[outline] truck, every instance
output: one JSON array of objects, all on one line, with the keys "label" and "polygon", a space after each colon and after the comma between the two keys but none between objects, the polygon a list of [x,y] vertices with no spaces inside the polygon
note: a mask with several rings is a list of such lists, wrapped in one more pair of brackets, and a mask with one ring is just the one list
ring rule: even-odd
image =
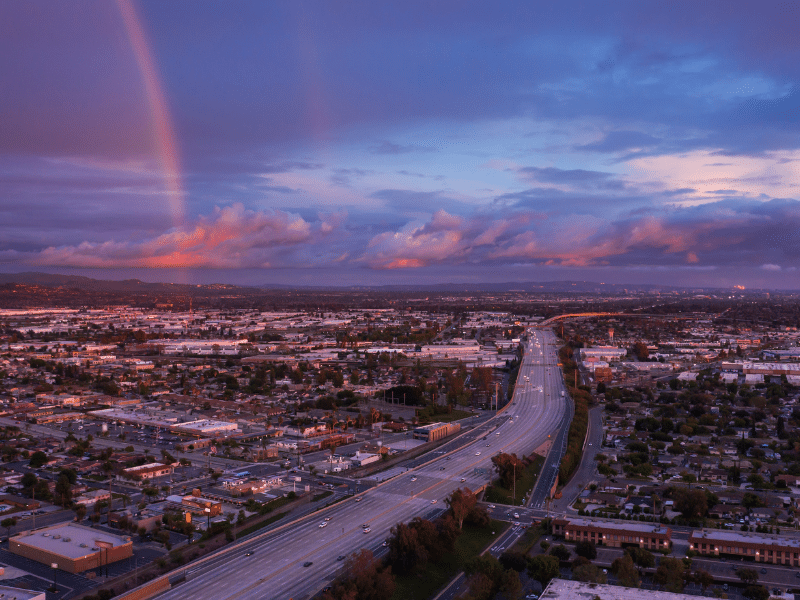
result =
[{"label": "truck", "polygon": [[561,396],[564,397],[565,397],[565,392],[563,391],[561,391]]}]

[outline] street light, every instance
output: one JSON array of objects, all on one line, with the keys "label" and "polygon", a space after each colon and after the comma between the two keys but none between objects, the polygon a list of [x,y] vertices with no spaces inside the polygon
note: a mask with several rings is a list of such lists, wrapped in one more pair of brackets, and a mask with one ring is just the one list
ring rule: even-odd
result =
[{"label": "street light", "polygon": [[207,531],[211,530],[210,529],[210,517],[211,509],[208,507],[207,506],[204,510],[205,514],[206,512],[207,520]]},{"label": "street light", "polygon": [[53,587],[54,593],[57,593],[56,576],[57,574],[58,564],[54,562],[50,564],[53,571]]}]

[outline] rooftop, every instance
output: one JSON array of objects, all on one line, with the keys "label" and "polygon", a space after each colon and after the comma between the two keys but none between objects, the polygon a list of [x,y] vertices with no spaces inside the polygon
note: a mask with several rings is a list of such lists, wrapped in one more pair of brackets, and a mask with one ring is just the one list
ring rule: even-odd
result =
[{"label": "rooftop", "polygon": [[599,584],[557,579],[552,579],[541,595],[540,599],[577,600],[683,600],[696,599],[697,596],[687,594],[631,588],[605,584]]},{"label": "rooftop", "polygon": [[101,545],[113,547],[123,546],[130,542],[130,537],[113,535],[93,528],[73,523],[66,523],[21,534],[11,538],[15,541],[28,546],[32,546],[45,551],[72,559],[76,559],[96,553]]},{"label": "rooftop", "polygon": [[774,545],[788,546],[798,548],[800,548],[800,539],[760,533],[741,532],[721,530],[709,530],[703,529],[693,531],[690,539],[701,539],[712,541],[747,542],[755,544]]}]

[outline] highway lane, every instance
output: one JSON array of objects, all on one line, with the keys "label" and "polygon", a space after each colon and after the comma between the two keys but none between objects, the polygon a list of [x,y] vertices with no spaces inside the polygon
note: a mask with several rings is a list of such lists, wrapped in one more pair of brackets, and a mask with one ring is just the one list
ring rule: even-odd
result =
[{"label": "highway lane", "polygon": [[477,488],[489,482],[492,476],[491,456],[501,451],[526,455],[545,442],[561,423],[567,407],[556,359],[555,338],[550,331],[530,330],[531,341],[524,355],[513,400],[505,410],[492,419],[465,434],[475,439],[471,443],[449,452],[361,494],[283,527],[246,540],[208,559],[185,566],[186,581],[158,597],[171,600],[211,597],[230,600],[243,600],[267,598],[296,600],[313,595],[337,575],[344,562],[338,559],[364,547],[377,551],[395,524],[446,509],[444,499],[458,487]]}]

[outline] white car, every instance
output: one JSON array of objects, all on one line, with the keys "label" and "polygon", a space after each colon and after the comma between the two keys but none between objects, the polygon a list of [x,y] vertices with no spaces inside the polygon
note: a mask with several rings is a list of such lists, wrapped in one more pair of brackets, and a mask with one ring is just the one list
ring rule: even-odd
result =
[{"label": "white car", "polygon": [[475,453],[476,456],[480,456],[481,454],[481,452],[479,451]]},{"label": "white car", "polygon": [[366,528],[364,528],[363,531],[366,535],[367,534],[371,532],[371,529],[368,527]]},{"label": "white car", "polygon": [[411,479],[412,483],[413,482],[417,480],[417,477],[416,476],[412,476]]},{"label": "white car", "polygon": [[432,501],[431,499],[431,504],[436,504],[437,502],[436,498],[435,500],[434,498]]},{"label": "white car", "polygon": [[323,528],[327,526],[329,524],[325,521],[321,522],[318,527],[321,528]]}]

